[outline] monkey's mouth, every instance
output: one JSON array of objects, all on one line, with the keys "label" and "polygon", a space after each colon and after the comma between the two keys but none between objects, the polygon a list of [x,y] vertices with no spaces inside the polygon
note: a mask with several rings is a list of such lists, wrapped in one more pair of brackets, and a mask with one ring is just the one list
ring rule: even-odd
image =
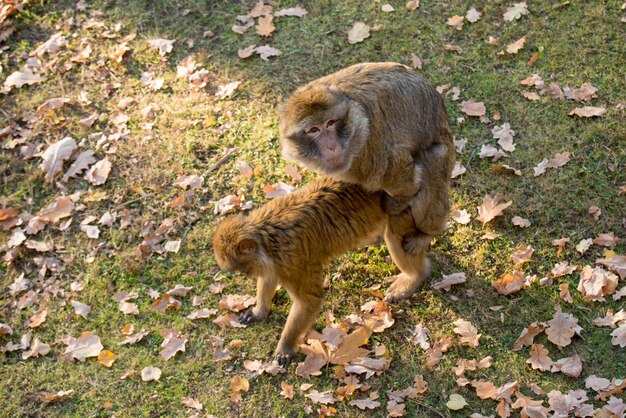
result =
[{"label": "monkey's mouth", "polygon": [[336,172],[340,171],[344,169],[346,164],[345,163],[346,161],[343,154],[335,157],[329,158],[327,159],[325,163],[328,172]]}]

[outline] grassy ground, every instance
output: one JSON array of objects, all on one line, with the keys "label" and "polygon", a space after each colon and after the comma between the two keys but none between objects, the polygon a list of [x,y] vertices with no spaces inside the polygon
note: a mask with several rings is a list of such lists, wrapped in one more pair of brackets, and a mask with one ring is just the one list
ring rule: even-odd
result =
[{"label": "grassy ground", "polygon": [[[481,11],[484,18],[457,31],[445,24],[447,17],[466,14],[465,1],[425,2],[416,11],[406,12],[403,2],[391,2],[397,11],[383,14],[380,2],[305,1],[308,16],[275,18],[276,32],[266,41],[251,29],[244,36],[231,31],[236,16],[249,12],[254,2],[158,1],[109,1],[91,1],[86,11],[76,11],[75,2],[34,2],[13,18],[17,30],[2,43],[0,80],[22,67],[29,52],[59,30],[69,38],[67,49],[41,60],[51,64],[46,82],[1,95],[0,129],[17,122],[24,127],[23,117],[52,97],[71,97],[72,103],[33,122],[29,142],[51,144],[68,135],[80,140],[95,132],[110,132],[119,99],[132,96],[136,101],[126,109],[131,133],[116,142],[112,172],[106,184],[95,188],[82,179],[67,182],[68,193],[98,189],[107,193],[102,201],[88,202],[66,232],[49,226],[35,238],[56,243],[50,255],[62,260],[63,270],[47,274],[62,291],[54,295],[41,294],[36,304],[18,312],[8,287],[23,271],[38,291],[45,285],[37,277],[40,254],[23,248],[18,261],[0,266],[0,321],[13,327],[14,336],[0,335],[0,344],[18,340],[41,303],[49,307],[48,319],[32,333],[53,347],[49,355],[23,361],[19,351],[0,353],[0,416],[179,416],[191,413],[179,402],[185,395],[201,401],[204,413],[220,416],[304,416],[306,405],[319,409],[297,389],[304,380],[295,375],[295,362],[284,375],[253,377],[243,367],[244,359],[268,359],[290,306],[286,294],[280,292],[268,323],[222,331],[208,320],[190,321],[184,317],[195,308],[185,296],[182,308],[161,314],[149,310],[148,288],[163,293],[178,283],[194,287],[192,294],[209,296],[200,307],[216,308],[221,295],[210,294],[209,285],[221,276],[225,294],[254,294],[254,283],[242,276],[218,273],[209,241],[216,224],[212,203],[240,187],[257,206],[265,201],[263,185],[288,180],[279,154],[276,107],[298,85],[351,64],[366,61],[396,61],[409,64],[413,52],[423,60],[423,73],[437,85],[459,86],[462,100],[484,101],[491,119],[498,110],[502,119],[486,124],[462,114],[458,101],[446,101],[456,138],[468,138],[466,149],[458,157],[468,171],[453,181],[453,206],[475,215],[484,195],[503,192],[513,205],[484,228],[476,219],[466,226],[456,224],[432,245],[433,281],[452,272],[465,271],[468,281],[446,293],[432,290],[429,282],[420,293],[394,307],[395,326],[372,338],[390,349],[391,369],[367,382],[381,395],[382,408],[363,412],[343,401],[334,404],[338,416],[385,416],[386,391],[406,389],[422,373],[430,390],[407,403],[408,416],[470,416],[468,411],[494,415],[496,401],[478,399],[472,386],[458,387],[451,369],[459,359],[493,356],[493,367],[469,375],[499,385],[518,379],[523,393],[530,396],[529,384],[536,383],[546,391],[582,389],[587,375],[626,379],[626,352],[611,344],[610,329],[591,325],[593,318],[624,308],[624,301],[588,302],[576,291],[578,272],[543,287],[536,284],[512,296],[499,296],[489,283],[514,269],[509,257],[520,243],[536,249],[532,262],[522,265],[524,273],[545,277],[557,261],[591,266],[604,250],[595,244],[582,256],[573,247],[582,239],[611,231],[624,238],[625,195],[617,195],[626,178],[623,58],[625,54],[621,2],[531,2],[528,15],[515,22],[504,22],[502,14],[514,2],[490,1]],[[584,364],[579,379],[530,369],[528,348],[515,352],[510,349],[526,324],[552,319],[561,282],[570,283],[574,304],[561,303],[563,310],[576,316],[585,332],[562,350],[539,336],[554,360],[578,353]],[[394,272],[384,245],[353,252],[335,261],[326,273],[332,280],[325,305],[338,319],[355,312],[372,296],[365,290]],[[24,161],[4,136],[0,155],[1,195],[5,204],[35,214],[62,191],[45,183],[38,158]],[[581,103],[546,98],[532,102],[521,96],[521,81],[535,72],[563,87],[591,83],[599,89],[591,105],[607,107],[606,116],[585,120],[566,114]],[[407,341],[418,322],[432,330],[432,339],[453,335],[454,320],[467,319],[482,333],[480,345],[473,349],[455,343],[434,370],[424,370],[424,351]],[[183,243],[178,254],[152,255],[144,265],[133,257],[143,223],[171,218]],[[90,330],[119,357],[110,370],[93,359],[71,365],[58,360],[65,337]],[[507,121],[516,132],[517,150],[503,162],[523,170],[523,177],[493,173],[491,160],[477,157],[482,144],[495,142],[489,129]],[[158,355],[162,338],[154,332],[134,346],[116,346],[125,323],[157,331],[173,327],[190,334],[186,350],[167,362]],[[180,192],[171,184],[178,175],[201,174],[220,160],[226,147],[238,147],[237,153],[206,176],[204,189],[181,209],[164,206]],[[127,229],[101,227],[100,239],[89,240],[78,226],[83,217],[126,208],[133,221]],[[208,87],[196,90],[176,76],[176,64],[192,53],[209,74]],[[110,296],[121,290],[140,292],[138,317],[123,316]],[[266,62],[255,56],[242,61],[237,55],[238,48],[267,43],[281,50],[283,54]],[[347,32],[356,20],[385,26],[359,45],[347,43]],[[562,151],[572,152],[571,162],[534,178],[532,167]],[[233,359],[219,363],[213,359],[215,336],[244,342],[241,348],[231,348]],[[122,373],[148,366],[159,366],[164,373],[158,382],[143,382],[137,377],[121,380]],[[250,389],[239,403],[230,402],[229,380],[236,375],[249,376]],[[156,37],[176,39],[172,53],[164,60],[145,41]],[[121,64],[108,58],[120,38],[137,32]],[[330,369],[310,380],[316,390],[336,390],[337,384]],[[165,88],[155,92],[141,85],[140,77],[145,70],[165,79]],[[243,82],[233,96],[222,101],[213,96],[218,86],[235,80]],[[470,405],[456,414],[444,407],[450,393],[462,394]],[[70,398],[46,406],[41,400],[42,394],[74,389]],[[74,298],[93,307],[86,320],[75,315],[68,301]],[[94,49],[86,62],[67,65],[87,41]],[[524,35],[528,41],[516,55],[496,53]],[[104,28],[80,29],[89,14],[117,36],[103,37]],[[149,131],[139,110],[150,104],[159,106]],[[234,164],[241,159],[257,169],[251,179],[242,178]],[[292,402],[279,395],[282,380],[297,385]],[[97,111],[100,119],[87,130],[77,120]],[[559,256],[551,240],[570,236],[571,242]],[[524,230],[510,224],[514,214],[530,220],[532,225]],[[603,210],[598,222],[586,212],[593,204]],[[493,241],[479,239],[489,229],[502,235]],[[84,105],[75,99],[84,89],[93,103]],[[462,46],[462,53],[443,50],[444,43]],[[69,291],[73,280],[86,284],[81,292]],[[274,10],[294,6],[296,2],[282,1]],[[496,47],[485,42],[490,35],[500,39]],[[539,55],[533,67],[526,64],[533,52]],[[625,254],[624,240],[611,250]],[[0,242],[7,242],[11,232],[0,232]],[[95,149],[95,140],[86,138],[86,145]],[[106,83],[120,83],[108,93]],[[188,38],[195,42],[190,50],[184,43]],[[138,187],[149,197],[140,199]],[[315,177],[308,171],[303,182]]]}]

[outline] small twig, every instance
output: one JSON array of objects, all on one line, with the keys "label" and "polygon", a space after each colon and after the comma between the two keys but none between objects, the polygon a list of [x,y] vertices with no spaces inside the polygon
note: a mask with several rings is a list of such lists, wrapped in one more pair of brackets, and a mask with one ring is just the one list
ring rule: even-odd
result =
[{"label": "small twig", "polygon": [[153,192],[137,198],[127,201],[116,206],[112,209],[110,210],[115,211],[116,211],[126,206],[131,204],[156,195],[158,194],[157,192]]},{"label": "small twig", "polygon": [[445,418],[446,418],[446,416],[437,411],[428,405],[423,403],[419,401],[414,400],[414,401],[416,404],[429,410],[433,413],[440,417]]},{"label": "small twig", "polygon": [[227,150],[224,156],[223,156],[203,173],[202,177],[205,177],[212,172],[216,170],[222,165],[234,154],[240,150],[236,147],[232,147]]}]

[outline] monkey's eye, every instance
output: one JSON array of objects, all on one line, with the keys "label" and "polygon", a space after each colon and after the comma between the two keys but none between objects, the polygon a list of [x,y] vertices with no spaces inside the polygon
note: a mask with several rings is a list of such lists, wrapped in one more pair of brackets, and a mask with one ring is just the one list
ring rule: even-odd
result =
[{"label": "monkey's eye", "polygon": [[314,134],[320,132],[320,129],[316,127],[313,127],[311,128],[307,131],[305,132],[308,134]]},{"label": "monkey's eye", "polygon": [[332,126],[338,121],[336,120],[329,120],[326,125],[328,127]]}]

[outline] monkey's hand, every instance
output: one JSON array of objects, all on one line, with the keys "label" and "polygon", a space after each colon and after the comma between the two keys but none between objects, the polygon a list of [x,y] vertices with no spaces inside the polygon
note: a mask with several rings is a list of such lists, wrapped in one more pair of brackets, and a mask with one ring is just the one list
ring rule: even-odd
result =
[{"label": "monkey's hand", "polygon": [[409,200],[402,198],[397,198],[392,196],[387,193],[382,194],[381,202],[382,208],[384,212],[390,215],[398,215],[409,207]]},{"label": "monkey's hand", "polygon": [[239,319],[239,323],[246,325],[255,322],[259,322],[265,320],[270,312],[256,312],[255,308],[253,307],[240,314]]}]

